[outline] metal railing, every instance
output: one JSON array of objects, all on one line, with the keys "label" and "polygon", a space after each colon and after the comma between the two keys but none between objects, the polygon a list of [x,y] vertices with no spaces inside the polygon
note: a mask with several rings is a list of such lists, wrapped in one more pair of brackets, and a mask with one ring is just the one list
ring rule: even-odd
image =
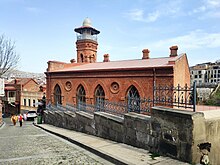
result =
[{"label": "metal railing", "polygon": [[83,40],[87,39],[95,41],[97,41],[97,36],[88,34],[79,34],[81,35],[77,35],[77,40]]},{"label": "metal railing", "polygon": [[84,102],[80,101],[75,105],[70,103],[68,103],[64,106],[59,104],[56,104],[56,106],[52,105],[48,106],[49,111],[50,110],[55,110],[55,109],[63,111],[67,110],[68,111],[72,111],[74,112],[79,111],[83,111],[87,112],[91,114],[98,111],[100,112],[104,112],[112,114],[119,116],[124,116],[125,113],[132,112],[148,114],[150,114],[152,106],[164,106],[174,108],[180,108],[191,109],[195,112],[196,100],[196,85],[194,82],[194,86],[192,88],[186,85],[184,87],[180,87],[180,84],[176,87],[162,86],[154,86],[153,91],[153,98],[148,97],[150,98],[129,97],[128,95],[124,101],[118,102],[111,102],[100,98],[96,98],[95,104],[92,104],[91,100],[93,99],[89,98],[86,98],[88,99]]},{"label": "metal railing", "polygon": [[154,89],[154,101],[153,106],[158,106],[158,105],[162,106],[175,107],[189,109],[193,109],[193,111],[195,111],[196,101],[196,84],[194,83],[193,87],[187,86],[187,84],[183,87],[182,88],[179,84],[177,87],[161,86],[155,86]]}]

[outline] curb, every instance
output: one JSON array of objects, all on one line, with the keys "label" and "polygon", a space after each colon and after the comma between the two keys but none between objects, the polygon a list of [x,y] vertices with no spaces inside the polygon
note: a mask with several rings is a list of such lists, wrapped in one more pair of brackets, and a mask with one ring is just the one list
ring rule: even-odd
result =
[{"label": "curb", "polygon": [[96,155],[101,156],[99,157],[103,158],[108,161],[115,164],[120,165],[127,165],[127,163],[125,163],[108,155],[95,149],[84,144],[74,140],[63,135],[56,132],[54,132],[50,130],[46,129],[35,123],[33,123],[33,125],[46,131],[50,133],[60,137],[68,141],[85,149],[88,151],[89,151],[95,154]]},{"label": "curb", "polygon": [[4,127],[5,123],[3,120],[0,124],[0,129]]}]

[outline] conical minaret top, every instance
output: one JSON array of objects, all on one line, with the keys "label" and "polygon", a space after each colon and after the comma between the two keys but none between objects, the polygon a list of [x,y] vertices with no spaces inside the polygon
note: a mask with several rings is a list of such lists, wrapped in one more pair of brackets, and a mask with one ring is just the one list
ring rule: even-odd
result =
[{"label": "conical minaret top", "polygon": [[88,18],[86,18],[83,22],[82,26],[78,28],[75,28],[74,30],[77,34],[76,49],[77,47],[77,63],[89,63],[96,62],[97,56],[97,45],[98,47],[97,38],[97,34],[98,34],[101,32],[92,27],[91,20]]}]

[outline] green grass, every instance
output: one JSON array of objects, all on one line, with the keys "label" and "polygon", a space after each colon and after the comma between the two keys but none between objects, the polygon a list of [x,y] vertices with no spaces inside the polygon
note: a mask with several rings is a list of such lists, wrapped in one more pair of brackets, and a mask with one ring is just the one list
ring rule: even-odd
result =
[{"label": "green grass", "polygon": [[154,158],[161,156],[157,153],[151,153],[150,158],[151,156],[152,160],[157,160]]}]

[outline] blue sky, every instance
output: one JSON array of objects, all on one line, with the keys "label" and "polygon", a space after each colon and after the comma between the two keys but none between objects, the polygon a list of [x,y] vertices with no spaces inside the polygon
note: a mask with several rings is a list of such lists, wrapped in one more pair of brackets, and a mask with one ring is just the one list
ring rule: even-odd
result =
[{"label": "blue sky", "polygon": [[148,48],[150,51],[150,58],[165,57],[169,55],[169,47],[177,44],[179,48],[178,53],[187,53],[190,66],[200,63],[207,62],[214,62],[220,58],[220,0],[122,0],[0,0],[0,33],[15,41],[16,45],[16,50],[20,55],[19,70],[38,73],[46,71],[47,65],[47,61],[52,60],[67,62],[76,57],[76,35],[73,29],[81,26],[83,21],[86,17],[90,18],[93,26],[101,32],[98,36],[98,62],[103,61],[103,54],[109,53],[111,61],[130,59],[142,59],[142,50]]}]

